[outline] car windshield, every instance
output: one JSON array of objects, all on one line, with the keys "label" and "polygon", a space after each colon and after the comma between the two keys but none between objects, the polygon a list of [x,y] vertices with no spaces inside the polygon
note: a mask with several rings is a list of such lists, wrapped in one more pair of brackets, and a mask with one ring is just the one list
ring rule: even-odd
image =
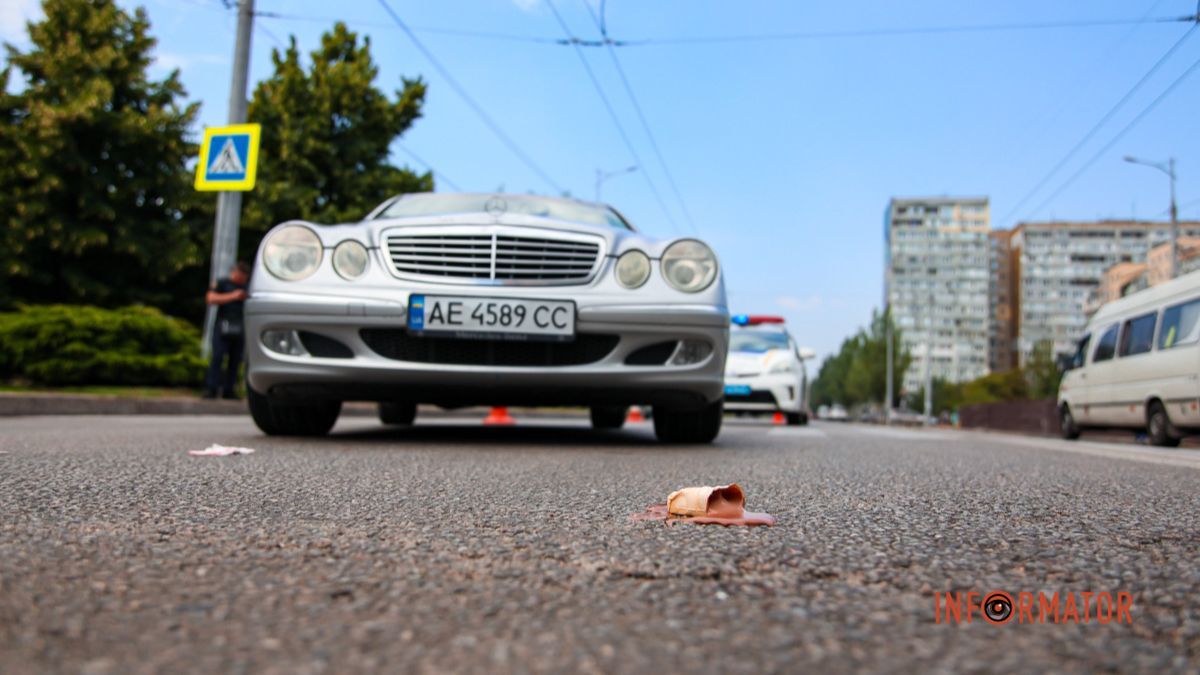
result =
[{"label": "car windshield", "polygon": [[730,339],[730,351],[741,352],[762,353],[774,349],[788,349],[788,338],[785,333],[760,331],[739,331],[731,334]]},{"label": "car windshield", "polygon": [[564,199],[549,198],[530,195],[444,194],[426,193],[406,196],[395,201],[379,214],[377,218],[398,218],[428,216],[438,216],[481,212],[498,214],[505,213],[541,217],[626,230],[633,229],[620,215],[608,207]]}]

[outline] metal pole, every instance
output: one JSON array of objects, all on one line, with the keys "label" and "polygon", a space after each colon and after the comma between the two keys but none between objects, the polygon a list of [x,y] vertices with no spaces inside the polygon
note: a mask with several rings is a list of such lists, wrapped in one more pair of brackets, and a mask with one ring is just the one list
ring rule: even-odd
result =
[{"label": "metal pole", "polygon": [[890,424],[892,419],[894,383],[893,362],[894,364],[893,347],[893,333],[890,298],[885,310],[886,332],[886,362],[885,407],[885,424]]},{"label": "metal pole", "polygon": [[[218,192],[218,199],[210,271],[210,283],[229,273],[236,259],[242,199],[242,192]],[[246,98],[254,11],[254,0],[240,0],[238,8],[238,21],[228,111],[228,123],[233,124],[245,123],[247,115],[247,102]],[[215,307],[209,305],[207,309],[203,342],[201,347],[204,358],[208,358],[216,314]]]},{"label": "metal pole", "polygon": [[1170,254],[1171,258],[1170,269],[1170,278],[1175,279],[1178,273],[1178,261],[1177,248],[1178,230],[1177,211],[1175,189],[1176,178],[1175,167],[1175,160],[1173,157],[1168,160],[1168,173],[1170,180]]},{"label": "metal pole", "polygon": [[924,372],[925,385],[924,398],[924,415],[923,424],[928,426],[932,411],[932,368],[933,322],[935,295],[930,292],[926,326],[926,342]]}]

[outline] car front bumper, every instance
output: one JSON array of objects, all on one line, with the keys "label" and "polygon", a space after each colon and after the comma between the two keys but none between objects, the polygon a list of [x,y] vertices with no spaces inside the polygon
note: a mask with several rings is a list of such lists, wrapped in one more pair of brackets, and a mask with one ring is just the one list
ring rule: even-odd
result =
[{"label": "car front bumper", "polygon": [[[247,379],[253,390],[280,398],[418,402],[448,406],[479,405],[659,405],[682,409],[700,408],[721,398],[728,337],[729,314],[725,307],[699,304],[589,303],[585,297],[571,297],[577,303],[576,344],[560,343],[562,347],[544,348],[566,355],[601,336],[614,346],[599,358],[575,365],[495,365],[488,363],[453,363],[410,359],[381,347],[372,335],[414,346],[426,338],[414,338],[405,332],[408,292],[389,299],[278,292],[256,293],[246,302]],[[261,340],[264,331],[298,331],[335,341],[348,350],[339,357],[282,354],[268,349]],[[699,362],[683,365],[626,363],[630,355],[650,347],[679,340],[697,340],[711,345],[711,352]],[[491,349],[474,341],[451,343],[455,338],[437,338],[448,350]],[[508,291],[494,294],[499,299],[517,295]],[[545,343],[521,343],[536,351]],[[483,288],[471,295],[493,295]]]},{"label": "car front bumper", "polygon": [[725,410],[740,412],[788,412],[797,413],[802,412],[802,400],[799,382],[795,375],[784,373],[780,374],[767,374],[750,377],[735,377],[731,376],[726,379],[726,385],[733,387],[750,387],[750,395],[735,395],[726,390],[725,397]]}]

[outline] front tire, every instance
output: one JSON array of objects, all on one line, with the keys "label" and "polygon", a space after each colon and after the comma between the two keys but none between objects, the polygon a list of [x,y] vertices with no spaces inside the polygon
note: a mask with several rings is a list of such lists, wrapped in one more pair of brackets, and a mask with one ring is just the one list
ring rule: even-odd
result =
[{"label": "front tire", "polygon": [[380,402],[378,412],[380,421],[385,425],[400,426],[409,426],[413,424],[417,413],[417,404],[409,402]]},{"label": "front tire", "polygon": [[625,423],[628,411],[628,407],[595,406],[590,409],[590,416],[592,427],[598,430],[613,430],[622,428]]},{"label": "front tire", "polygon": [[808,417],[807,413],[801,412],[794,413],[787,413],[786,418],[787,424],[793,426],[802,426],[808,424]]},{"label": "front tire", "polygon": [[322,436],[328,433],[337,421],[342,405],[341,401],[323,401],[308,403],[297,403],[280,401],[259,393],[248,387],[247,396],[250,412],[255,423],[261,431],[269,435],[296,436]]},{"label": "front tire", "polygon": [[710,404],[699,410],[686,411],[655,409],[653,418],[656,437],[660,442],[669,443],[703,444],[712,442],[719,434],[723,416],[723,399]]},{"label": "front tire", "polygon": [[1080,436],[1080,430],[1075,422],[1068,405],[1064,405],[1060,410],[1060,434],[1063,439],[1070,440],[1077,440]]},{"label": "front tire", "polygon": [[1147,431],[1151,445],[1165,447],[1176,447],[1180,444],[1181,436],[1171,422],[1166,410],[1160,402],[1154,400],[1148,408]]}]

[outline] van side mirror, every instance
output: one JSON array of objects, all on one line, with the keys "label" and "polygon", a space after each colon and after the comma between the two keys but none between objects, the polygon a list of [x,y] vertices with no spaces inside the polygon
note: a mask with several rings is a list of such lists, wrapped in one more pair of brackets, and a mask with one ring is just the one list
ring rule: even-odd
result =
[{"label": "van side mirror", "polygon": [[816,354],[814,350],[810,348],[805,347],[801,347],[797,349],[797,354],[800,359],[804,361],[811,360],[815,358]]},{"label": "van side mirror", "polygon": [[1055,359],[1057,368],[1060,372],[1064,373],[1072,369],[1073,366],[1074,354],[1058,354]]}]

